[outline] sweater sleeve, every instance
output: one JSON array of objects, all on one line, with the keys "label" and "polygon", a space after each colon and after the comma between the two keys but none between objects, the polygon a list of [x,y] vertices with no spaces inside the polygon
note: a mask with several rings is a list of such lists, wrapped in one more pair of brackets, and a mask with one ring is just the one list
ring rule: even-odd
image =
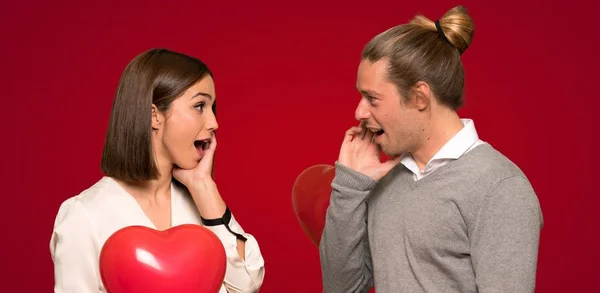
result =
[{"label": "sweater sleeve", "polygon": [[535,286],[539,238],[543,220],[537,196],[525,177],[515,176],[504,180],[495,186],[487,196],[478,214],[471,239],[472,257],[478,291],[482,293],[501,292],[534,292]]},{"label": "sweater sleeve", "polygon": [[366,292],[373,286],[372,264],[368,243],[366,219],[367,211],[366,202],[370,191],[377,184],[373,179],[336,162],[335,178],[332,183],[332,192],[326,217],[326,221],[320,244],[320,256],[323,280],[324,292],[331,293],[353,293]]}]

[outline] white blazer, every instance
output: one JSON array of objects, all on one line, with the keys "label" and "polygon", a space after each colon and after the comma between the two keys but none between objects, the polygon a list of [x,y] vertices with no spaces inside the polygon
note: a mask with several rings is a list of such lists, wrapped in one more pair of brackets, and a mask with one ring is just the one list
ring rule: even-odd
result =
[{"label": "white blazer", "polygon": [[[99,254],[106,240],[116,231],[127,226],[140,225],[156,229],[153,223],[145,214],[135,199],[128,193],[111,177],[104,177],[92,186],[78,195],[65,200],[61,205],[57,214],[50,243],[51,256],[54,262],[55,293],[93,293],[106,292],[99,273]],[[232,215],[229,225],[230,229],[246,237],[245,250],[245,260],[239,257],[237,250],[237,238],[222,225],[206,227],[216,234],[223,244],[226,252],[227,264],[224,282],[219,292],[257,292],[262,284],[264,276],[264,261],[257,242],[252,235],[245,233]],[[202,224],[199,212],[187,190],[172,184],[171,191],[172,226],[184,224]]]}]

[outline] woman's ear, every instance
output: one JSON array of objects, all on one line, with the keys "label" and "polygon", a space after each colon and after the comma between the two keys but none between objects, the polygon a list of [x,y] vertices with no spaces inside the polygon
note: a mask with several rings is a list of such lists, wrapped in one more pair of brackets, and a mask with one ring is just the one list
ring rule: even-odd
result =
[{"label": "woman's ear", "polygon": [[151,125],[153,130],[157,130],[161,127],[163,119],[163,115],[160,112],[156,106],[157,105],[152,104],[152,109],[151,120],[152,118]]}]

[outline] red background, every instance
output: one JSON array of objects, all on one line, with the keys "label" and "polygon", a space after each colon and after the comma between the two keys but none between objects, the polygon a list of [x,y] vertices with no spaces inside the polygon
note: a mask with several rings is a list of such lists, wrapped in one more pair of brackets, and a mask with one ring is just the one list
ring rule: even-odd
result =
[{"label": "red background", "polygon": [[[320,292],[321,282],[318,252],[303,233],[291,208],[291,189],[296,176],[310,165],[335,162],[344,131],[354,124],[353,114],[360,97],[355,90],[356,71],[362,47],[372,36],[388,28],[407,21],[418,12],[435,19],[458,3],[451,1],[363,1],[352,4],[346,1],[263,1],[259,3],[219,1],[89,1],[7,1],[0,7],[2,123],[1,163],[3,232],[1,240],[2,292],[52,292],[53,272],[48,245],[58,204],[96,182],[100,176],[99,164],[112,101],[120,73],[133,56],[152,47],[165,47],[200,57],[215,71],[220,125],[216,172],[219,189],[246,230],[257,236],[266,262],[266,276],[262,292]],[[506,1],[463,1],[475,20],[476,30],[474,41],[463,57],[467,76],[466,104],[461,116],[474,119],[481,138],[498,148],[526,172],[538,194],[545,218],[540,248],[537,292],[594,292],[600,258],[597,207],[600,202],[596,190],[598,158],[593,147],[597,130],[599,47],[598,1]]]}]

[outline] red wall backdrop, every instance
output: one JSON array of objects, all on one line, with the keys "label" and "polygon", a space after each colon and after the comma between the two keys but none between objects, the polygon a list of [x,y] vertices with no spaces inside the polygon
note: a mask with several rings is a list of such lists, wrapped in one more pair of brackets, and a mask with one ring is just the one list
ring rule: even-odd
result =
[{"label": "red wall backdrop", "polygon": [[[60,202],[98,181],[101,152],[112,100],[121,71],[133,56],[152,47],[164,47],[191,54],[205,60],[216,74],[220,125],[216,173],[221,192],[244,227],[258,238],[266,261],[266,277],[262,292],[322,292],[318,252],[299,227],[291,206],[291,188],[296,177],[303,169],[318,163],[334,163],[344,131],[354,123],[353,112],[359,97],[355,90],[356,69],[362,47],[373,35],[409,19],[418,12],[435,19],[455,5],[456,1],[383,1],[350,3],[346,1],[262,1],[254,5],[245,0],[235,4],[224,1],[112,1],[5,1],[0,9],[2,123],[0,177],[2,189],[1,292],[52,292],[53,272],[48,246],[54,218]],[[537,292],[594,292],[600,258],[598,236],[598,156],[594,141],[598,131],[598,97],[599,39],[597,14],[599,1],[505,1],[463,1],[475,19],[476,33],[472,47],[463,55],[467,74],[466,106],[460,114],[474,119],[481,137],[509,156],[526,172],[539,196],[545,218],[541,239]]]}]

